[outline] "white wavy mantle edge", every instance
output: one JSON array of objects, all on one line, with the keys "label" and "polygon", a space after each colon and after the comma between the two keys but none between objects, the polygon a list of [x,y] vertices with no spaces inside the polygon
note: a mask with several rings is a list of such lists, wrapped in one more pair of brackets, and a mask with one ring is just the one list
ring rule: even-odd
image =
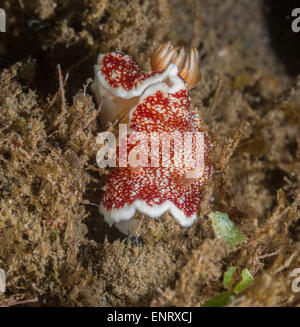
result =
[{"label": "white wavy mantle edge", "polygon": [[159,205],[150,206],[146,204],[146,202],[142,200],[136,200],[130,205],[127,204],[121,208],[117,209],[106,210],[101,202],[99,208],[100,214],[104,215],[104,220],[110,225],[131,219],[135,215],[136,211],[146,215],[151,218],[158,218],[164,214],[165,212],[169,211],[174,218],[178,221],[181,226],[185,227],[189,227],[194,223],[197,218],[197,214],[195,213],[190,216],[186,216],[184,212],[174,205],[175,204],[168,200]]},{"label": "white wavy mantle edge", "polygon": [[161,83],[169,77],[173,86],[168,86],[164,83],[165,84],[163,90],[160,90],[164,93],[175,93],[183,89],[186,89],[186,84],[178,75],[179,70],[177,65],[173,63],[169,64],[169,65],[163,72],[148,78],[142,81],[135,86],[131,90],[126,90],[121,86],[116,88],[110,86],[105,77],[101,71],[103,57],[107,54],[99,54],[96,65],[94,65],[95,80],[92,84],[92,88],[93,92],[97,92],[101,95],[101,86],[112,94],[111,95],[125,99],[128,99],[134,97],[141,96],[147,88],[150,88],[147,93],[143,98],[155,93],[158,89],[151,90],[151,86],[156,84]]}]

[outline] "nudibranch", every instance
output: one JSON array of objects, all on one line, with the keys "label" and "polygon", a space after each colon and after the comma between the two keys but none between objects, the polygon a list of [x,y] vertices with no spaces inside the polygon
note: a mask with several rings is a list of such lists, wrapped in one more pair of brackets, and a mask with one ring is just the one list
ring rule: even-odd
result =
[{"label": "nudibranch", "polygon": [[[197,218],[197,208],[202,197],[205,186],[212,174],[213,169],[209,159],[209,151],[211,147],[209,136],[203,121],[194,107],[190,98],[189,90],[201,80],[200,67],[200,58],[197,50],[192,48],[188,54],[183,47],[174,48],[169,42],[157,48],[151,59],[152,72],[146,73],[142,72],[132,58],[122,52],[115,52],[99,55],[97,65],[94,66],[95,72],[95,79],[92,85],[92,89],[98,102],[102,104],[102,120],[105,125],[118,119],[126,123],[128,128],[128,133],[125,137],[126,149],[125,156],[127,160],[135,146],[131,139],[137,139],[140,134],[146,135],[147,139],[143,155],[144,164],[138,164],[134,167],[129,164],[120,166],[119,147],[117,151],[117,165],[107,177],[103,195],[99,208],[107,223],[116,225],[122,232],[127,233],[130,226],[134,228],[137,222],[134,218],[137,211],[151,218],[157,218],[168,212],[178,221],[181,226],[190,227]],[[164,141],[172,134],[169,150],[169,156],[165,156],[162,150]],[[179,147],[180,151],[176,151],[176,145],[185,144],[185,140],[190,140],[191,147]],[[152,156],[152,150],[156,146],[156,156]],[[100,161],[97,154],[97,160],[98,166]]]}]

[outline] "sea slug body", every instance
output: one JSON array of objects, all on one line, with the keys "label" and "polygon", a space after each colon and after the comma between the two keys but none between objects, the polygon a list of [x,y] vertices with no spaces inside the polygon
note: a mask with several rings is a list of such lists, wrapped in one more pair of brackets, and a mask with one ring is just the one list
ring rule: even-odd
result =
[{"label": "sea slug body", "polygon": [[[193,106],[189,94],[189,89],[195,86],[200,80],[199,57],[196,49],[192,49],[189,55],[181,48],[174,48],[168,43],[156,49],[152,59],[152,72],[144,74],[129,56],[121,52],[115,52],[99,56],[97,65],[95,65],[95,79],[92,88],[98,102],[103,101],[102,122],[106,125],[125,113],[129,133],[126,137],[127,141],[127,155],[136,146],[132,140],[140,134],[147,135],[147,141],[143,148],[147,164],[134,167],[130,166],[114,168],[106,180],[105,190],[100,205],[100,212],[104,217],[105,221],[110,224],[119,224],[132,219],[137,211],[153,218],[158,218],[168,211],[181,225],[186,227],[191,226],[197,217],[197,207],[203,195],[203,191],[213,171],[208,155],[211,145],[205,125],[196,110]],[[186,139],[192,142],[188,156],[185,147],[181,153],[176,152],[176,144],[180,145]],[[170,155],[165,158],[162,152],[163,143],[172,134],[169,151]],[[159,151],[154,158],[149,151],[151,142],[151,149],[154,143]],[[188,158],[195,163],[201,157],[201,165],[191,166]],[[195,178],[190,176],[196,172]]]}]

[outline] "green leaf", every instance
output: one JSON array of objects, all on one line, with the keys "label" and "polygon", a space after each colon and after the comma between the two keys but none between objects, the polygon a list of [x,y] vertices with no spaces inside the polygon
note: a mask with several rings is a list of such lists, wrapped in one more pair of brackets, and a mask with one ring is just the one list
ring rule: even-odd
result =
[{"label": "green leaf", "polygon": [[232,266],[224,273],[223,282],[225,288],[229,289],[232,283],[232,279],[234,274],[236,270],[236,267],[234,266]]},{"label": "green leaf", "polygon": [[[236,294],[238,294],[253,284],[254,279],[250,272],[249,273],[248,269],[244,269],[242,272],[242,280],[234,287],[233,291],[227,290],[229,291],[222,292],[222,293],[207,301],[203,304],[203,307],[219,307],[224,306],[229,304]],[[232,278],[236,270],[236,266],[231,266],[224,274],[224,280],[223,280],[225,288],[229,288],[232,282]]]},{"label": "green leaf", "polygon": [[211,299],[207,301],[203,304],[203,307],[220,307],[226,305],[230,303],[231,297],[235,294],[231,291],[226,291],[222,293]]},{"label": "green leaf", "polygon": [[253,276],[251,274],[248,270],[249,269],[244,269],[242,272],[242,280],[237,284],[236,285],[233,291],[236,294],[238,294],[253,284],[254,280]]},{"label": "green leaf", "polygon": [[246,236],[240,231],[239,230],[229,218],[229,217],[226,213],[222,213],[217,211],[209,214],[209,217],[212,221],[212,225],[215,233],[218,238],[223,238],[227,244],[233,246],[237,245],[246,240],[247,240]]},{"label": "green leaf", "polygon": [[58,226],[54,226],[54,230],[56,235],[57,240],[60,236],[60,233],[58,228],[56,227]]}]

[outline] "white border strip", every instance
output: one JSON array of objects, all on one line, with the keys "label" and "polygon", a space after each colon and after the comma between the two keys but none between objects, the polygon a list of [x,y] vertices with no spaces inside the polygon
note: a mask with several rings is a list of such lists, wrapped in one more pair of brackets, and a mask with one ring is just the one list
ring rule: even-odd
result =
[{"label": "white border strip", "polygon": [[[178,75],[178,68],[176,64],[170,64],[166,70],[161,74],[152,77],[145,80],[140,84],[136,87],[130,90],[126,90],[121,86],[117,88],[111,87],[106,81],[104,76],[102,75],[101,70],[102,60],[105,54],[99,54],[97,62],[99,64],[94,65],[94,69],[96,82],[102,85],[106,89],[114,96],[122,98],[127,99],[134,97],[139,96],[143,93],[146,88],[153,84],[165,81],[169,77],[173,87],[165,87],[163,91],[170,93],[175,93],[182,89],[186,89],[185,83]],[[147,96],[154,93],[150,90],[147,94]]]},{"label": "white border strip", "polygon": [[180,225],[184,227],[188,227],[192,225],[197,218],[196,212],[189,217],[187,217],[182,210],[175,206],[175,204],[168,200],[161,204],[152,206],[147,205],[145,201],[141,200],[136,200],[130,205],[126,205],[119,209],[106,210],[101,202],[99,209],[100,213],[104,216],[104,220],[109,224],[118,223],[118,222],[131,219],[137,211],[146,215],[151,218],[158,218],[168,211],[171,213],[174,218],[178,221]]}]

